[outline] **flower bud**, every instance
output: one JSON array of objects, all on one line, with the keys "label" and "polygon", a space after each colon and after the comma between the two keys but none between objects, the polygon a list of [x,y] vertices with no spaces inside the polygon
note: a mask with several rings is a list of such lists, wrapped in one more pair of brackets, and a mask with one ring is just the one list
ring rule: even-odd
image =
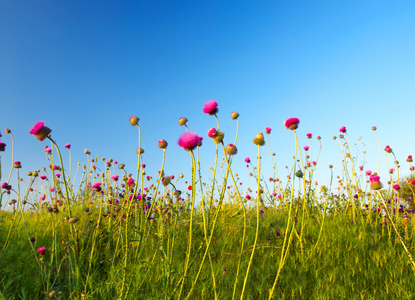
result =
[{"label": "flower bud", "polygon": [[235,111],[231,113],[231,118],[234,120],[238,118],[239,117],[239,113]]},{"label": "flower bud", "polygon": [[166,140],[164,139],[160,140],[158,142],[158,147],[162,149],[165,149],[166,148],[168,144]]},{"label": "flower bud", "polygon": [[139,120],[139,118],[135,116],[131,116],[133,117],[130,117],[129,121],[132,126],[134,126],[138,124]]},{"label": "flower bud", "polygon": [[264,145],[265,143],[264,137],[262,132],[260,133],[258,133],[255,138],[254,137],[253,143],[260,146]]},{"label": "flower bud", "polygon": [[225,152],[226,154],[231,156],[232,155],[238,154],[237,153],[237,149],[235,145],[233,144],[228,144],[225,149]]},{"label": "flower bud", "polygon": [[217,132],[215,136],[213,138],[214,142],[217,144],[221,143],[223,141],[224,137],[224,132],[220,131],[218,132]]},{"label": "flower bud", "polygon": [[188,120],[187,118],[183,117],[182,116],[179,120],[179,125],[182,126],[186,124]]}]

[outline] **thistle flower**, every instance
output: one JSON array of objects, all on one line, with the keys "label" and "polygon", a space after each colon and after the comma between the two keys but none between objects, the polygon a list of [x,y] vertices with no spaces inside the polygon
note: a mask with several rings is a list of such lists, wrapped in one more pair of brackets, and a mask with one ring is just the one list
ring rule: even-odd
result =
[{"label": "thistle flower", "polygon": [[6,134],[10,134],[11,132],[11,130],[7,128],[4,129],[4,130]]},{"label": "thistle flower", "polygon": [[182,126],[186,124],[188,120],[187,118],[183,117],[182,116],[179,120],[179,125]]},{"label": "thistle flower", "polygon": [[0,143],[0,150],[1,152],[5,151],[6,144],[1,142]]},{"label": "thistle flower", "polygon": [[213,115],[215,115],[218,111],[218,103],[214,100],[210,100],[206,102],[203,107],[203,112],[208,114],[212,116]]},{"label": "thistle flower", "polygon": [[194,133],[190,132],[185,132],[187,133],[184,133],[179,137],[178,144],[181,147],[185,149],[183,150],[190,151],[196,148],[200,140],[198,135]]},{"label": "thistle flower", "polygon": [[200,137],[199,135],[199,141],[197,145],[197,147],[203,146],[202,145],[203,137]]},{"label": "thistle flower", "polygon": [[21,168],[21,162],[19,161],[15,161],[13,167],[17,169]]},{"label": "thistle flower", "polygon": [[308,139],[311,139],[312,137],[312,133],[307,133],[306,135]]},{"label": "thistle flower", "polygon": [[399,184],[395,184],[394,183],[393,188],[398,191],[399,189],[400,191],[400,187],[401,188]]},{"label": "thistle flower", "polygon": [[301,178],[303,177],[303,172],[300,170],[299,170],[295,173],[296,177]]},{"label": "thistle flower", "polygon": [[235,145],[233,144],[228,144],[225,149],[226,154],[231,156],[232,155],[238,154],[237,153],[237,149]]},{"label": "thistle flower", "polygon": [[143,148],[137,148],[136,153],[139,154],[143,154],[145,152]]},{"label": "thistle flower", "polygon": [[287,119],[284,123],[285,127],[288,129],[294,130],[298,128],[298,125],[300,122],[298,118],[291,118]]},{"label": "thistle flower", "polygon": [[370,188],[373,190],[378,190],[382,188],[383,186],[383,185],[380,181],[380,177],[378,176],[371,175],[369,179],[371,183],[370,184]]},{"label": "thistle flower", "polygon": [[270,134],[272,130],[272,128],[270,127],[266,127],[265,132],[267,133],[265,134]]},{"label": "thistle flower", "polygon": [[408,155],[407,162],[413,162],[412,157],[412,155]]},{"label": "thistle flower", "polygon": [[101,184],[103,183],[98,182],[96,183],[93,185],[92,185],[91,189],[93,189],[98,192],[102,191],[101,190]]},{"label": "thistle flower", "polygon": [[373,173],[372,172],[371,170],[366,170],[365,174],[369,176]]},{"label": "thistle flower", "polygon": [[69,144],[67,144],[64,146],[66,149],[70,149],[71,148],[71,144],[67,143]]},{"label": "thistle flower", "polygon": [[46,175],[40,175],[40,179],[44,180],[48,178],[47,177]]},{"label": "thistle flower", "polygon": [[255,138],[254,137],[253,143],[260,146],[264,145],[265,143],[264,137],[262,132],[260,133],[258,133]]},{"label": "thistle flower", "polygon": [[115,181],[118,181],[119,177],[119,175],[115,174],[110,177]]},{"label": "thistle flower", "polygon": [[31,134],[35,135],[35,136],[39,141],[43,141],[49,136],[52,131],[51,129],[43,125],[46,124],[42,121],[40,121],[36,123],[29,132]]},{"label": "thistle flower", "polygon": [[47,148],[44,150],[46,154],[48,154],[52,153],[52,149],[51,148]]},{"label": "thistle flower", "polygon": [[346,133],[346,128],[347,127],[343,126],[341,127],[340,127],[339,131],[342,133]]},{"label": "thistle flower", "polygon": [[46,252],[46,248],[44,247],[39,247],[41,248],[37,248],[39,249],[37,250],[40,255],[44,255]]},{"label": "thistle flower", "polygon": [[309,146],[304,146],[304,150],[307,151],[309,150]]},{"label": "thistle flower", "polygon": [[375,126],[373,126],[372,129],[374,131],[378,128]]},{"label": "thistle flower", "polygon": [[231,118],[234,120],[238,118],[239,117],[239,113],[235,111],[231,113]]},{"label": "thistle flower", "polygon": [[248,163],[250,163],[250,158],[248,156],[246,159],[245,157],[245,162]]},{"label": "thistle flower", "polygon": [[135,180],[131,178],[127,181],[127,185],[132,186],[136,185],[135,184]]},{"label": "thistle flower", "polygon": [[139,120],[139,118],[135,116],[131,116],[133,117],[130,117],[129,121],[132,126],[134,126],[138,124]]},{"label": "thistle flower", "polygon": [[162,178],[162,182],[163,186],[168,186],[171,182],[171,178],[170,176],[166,176]]},{"label": "thistle flower", "polygon": [[162,149],[166,149],[167,145],[168,145],[167,141],[164,139],[160,140],[158,142],[158,147]]},{"label": "thistle flower", "polygon": [[392,153],[392,150],[389,145],[387,145],[384,150],[388,153]]},{"label": "thistle flower", "polygon": [[216,129],[214,128],[210,128],[207,133],[209,137],[214,138],[217,134],[218,133]]}]

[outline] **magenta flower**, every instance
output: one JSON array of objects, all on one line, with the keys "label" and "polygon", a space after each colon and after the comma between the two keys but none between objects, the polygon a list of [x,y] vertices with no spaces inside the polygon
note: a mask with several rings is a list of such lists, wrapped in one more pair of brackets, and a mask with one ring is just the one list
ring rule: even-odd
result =
[{"label": "magenta flower", "polygon": [[127,181],[127,185],[132,186],[136,185],[135,184],[135,180],[131,178]]},{"label": "magenta flower", "polygon": [[194,133],[190,132],[185,132],[187,133],[184,133],[179,137],[178,144],[181,147],[185,149],[183,150],[190,151],[197,147],[198,144],[200,140],[198,135]]},{"label": "magenta flower", "polygon": [[343,133],[346,133],[346,128],[347,127],[343,126],[341,127],[340,127],[339,131]]},{"label": "magenta flower", "polygon": [[304,146],[304,150],[307,151],[309,150],[309,146]]},{"label": "magenta flower", "polygon": [[43,125],[46,124],[42,121],[40,121],[36,123],[29,132],[31,134],[35,135],[35,136],[39,141],[43,141],[45,140],[47,136],[49,136],[52,131],[51,129]]},{"label": "magenta flower", "polygon": [[51,148],[47,148],[44,150],[46,154],[50,154],[52,151],[52,149]]},{"label": "magenta flower", "polygon": [[6,144],[1,142],[0,143],[0,151],[5,151]]},{"label": "magenta flower", "polygon": [[298,128],[298,125],[300,122],[298,118],[291,118],[287,119],[284,123],[285,127],[288,129],[294,130]]},{"label": "magenta flower", "polygon": [[359,168],[361,170],[363,170],[364,166],[362,165],[360,165]]},{"label": "magenta flower", "polygon": [[306,134],[307,138],[311,139],[312,137],[312,133],[308,133]]},{"label": "magenta flower", "polygon": [[370,170],[366,170],[365,174],[369,176],[370,175],[372,174],[372,171]]},{"label": "magenta flower", "polygon": [[70,149],[71,147],[71,143],[70,145],[69,143],[65,145],[66,150],[67,149]]},{"label": "magenta flower", "polygon": [[388,153],[392,153],[392,150],[389,145],[387,145],[384,150]]},{"label": "magenta flower", "polygon": [[411,183],[413,185],[415,185],[415,180],[412,180]]},{"label": "magenta flower", "polygon": [[215,115],[218,111],[218,103],[214,100],[210,100],[206,102],[203,107],[203,112],[208,114],[211,115]]},{"label": "magenta flower", "polygon": [[40,179],[44,180],[48,178],[47,177],[46,175],[40,175]]},{"label": "magenta flower", "polygon": [[245,162],[248,163],[250,163],[250,158],[248,156],[246,159],[245,157]]},{"label": "magenta flower", "polygon": [[380,176],[378,176],[372,175],[372,177],[371,175],[369,179],[370,181],[371,182],[379,182],[380,180]]},{"label": "magenta flower", "polygon": [[98,182],[94,184],[94,186],[93,184],[91,188],[96,190],[99,191],[101,190],[101,184],[103,183]]},{"label": "magenta flower", "polygon": [[40,201],[42,201],[46,199],[46,195],[45,194],[40,197]]},{"label": "magenta flower", "polygon": [[394,186],[393,184],[393,188],[398,191],[399,189],[400,191],[400,185],[399,184],[395,184]]},{"label": "magenta flower", "polygon": [[40,255],[44,255],[46,252],[46,248],[44,247],[39,247],[41,248],[37,248],[39,249],[37,250]]},{"label": "magenta flower", "polygon": [[59,173],[58,173],[54,175],[58,178],[60,178],[61,174]]},{"label": "magenta flower", "polygon": [[217,130],[214,128],[210,128],[207,133],[208,133],[208,136],[212,138],[214,138],[217,134]]},{"label": "magenta flower", "polygon": [[118,181],[119,175],[115,174],[110,177],[115,181]]},{"label": "magenta flower", "polygon": [[272,130],[272,128],[270,127],[266,127],[266,131],[265,129],[266,134],[270,134]]}]

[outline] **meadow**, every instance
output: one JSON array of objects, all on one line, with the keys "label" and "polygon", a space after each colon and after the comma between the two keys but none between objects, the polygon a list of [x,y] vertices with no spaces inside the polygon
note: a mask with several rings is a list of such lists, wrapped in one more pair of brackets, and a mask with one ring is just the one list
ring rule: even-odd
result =
[{"label": "meadow", "polygon": [[[238,129],[232,144],[226,144],[220,126],[217,101],[209,100],[203,107],[203,112],[210,115],[217,125],[207,130],[209,141],[189,130],[185,116],[177,121],[184,130],[177,143],[188,153],[191,178],[186,184],[182,174],[167,175],[164,171],[165,153],[169,143],[162,139],[157,144],[164,154],[158,174],[146,174],[146,166],[142,162],[140,119],[134,115],[128,122],[138,130],[137,166],[126,166],[113,159],[99,159],[85,149],[85,162],[79,162],[75,172],[63,164],[62,155],[70,155],[71,145],[56,145],[51,128],[38,121],[30,131],[40,142],[51,142],[45,149],[50,164],[41,169],[20,175],[19,170],[24,162],[13,161],[13,130],[6,129],[0,143],[0,154],[5,151],[12,152],[12,163],[0,161],[0,298],[5,299],[401,299],[413,299],[415,295],[414,229],[413,206],[414,187],[412,157],[408,156],[402,168],[390,146],[380,149],[393,168],[373,171],[364,168],[353,155],[353,145],[345,127],[339,128],[339,136],[335,136],[342,154],[342,169],[336,177],[330,167],[331,181],[326,185],[319,185],[314,178],[321,150],[321,140],[308,132],[306,137],[320,146],[313,150],[311,146],[300,147],[296,131],[301,127],[299,118],[289,118],[283,125],[295,135],[295,144],[288,177],[279,177],[269,140],[272,129],[268,127],[252,139],[258,150],[257,158],[245,158],[250,180],[249,184],[241,182],[242,177],[232,170],[232,161],[238,153]],[[216,143],[216,155],[210,179],[205,183],[200,166],[199,151],[203,151],[203,143]],[[274,164],[272,177],[263,172],[260,159],[269,154]],[[231,117],[239,129],[239,113],[231,112]],[[409,175],[404,174],[403,168],[411,170]]]}]

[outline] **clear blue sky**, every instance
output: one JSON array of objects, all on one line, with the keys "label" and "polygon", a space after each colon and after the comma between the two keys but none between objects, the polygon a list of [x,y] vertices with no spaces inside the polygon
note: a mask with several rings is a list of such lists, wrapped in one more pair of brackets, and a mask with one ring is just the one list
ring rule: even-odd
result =
[{"label": "clear blue sky", "polygon": [[[210,177],[209,167],[213,165],[215,145],[207,136],[207,129],[217,126],[214,118],[204,114],[201,109],[207,100],[214,99],[219,103],[219,116],[227,144],[234,140],[236,124],[229,116],[232,111],[240,112],[239,152],[234,160],[235,171],[246,174],[244,159],[249,156],[254,160],[257,149],[251,140],[268,125],[273,128],[270,145],[276,154],[279,172],[286,175],[284,165],[291,165],[294,152],[294,136],[282,124],[288,117],[298,117],[301,122],[298,131],[302,147],[308,143],[304,134],[313,132],[313,147],[317,146],[316,135],[322,136],[323,148],[318,172],[323,181],[329,177],[328,164],[334,164],[336,173],[341,169],[341,155],[338,144],[332,137],[339,134],[339,128],[344,125],[354,142],[361,136],[366,145],[366,168],[377,169],[377,140],[370,127],[377,125],[381,140],[382,162],[384,158],[383,148],[388,144],[393,148],[404,169],[408,170],[406,155],[415,154],[412,126],[415,91],[415,1],[204,1],[2,1],[0,12],[0,129],[8,148],[2,155],[4,182],[11,159],[11,141],[4,128],[13,130],[16,142],[15,160],[22,161],[24,173],[46,166],[43,144],[27,133],[34,123],[41,119],[53,130],[52,136],[59,144],[67,162],[65,143],[72,143],[73,169],[77,161],[86,162],[85,147],[99,157],[112,158],[127,164],[129,172],[134,173],[136,166],[137,130],[128,123],[129,116],[138,115],[140,121],[147,174],[154,177],[161,165],[162,152],[157,146],[157,141],[164,138],[169,142],[165,168],[167,174],[190,174],[190,155],[177,146],[177,139],[184,129],[177,124],[180,117],[188,117],[190,129],[205,138],[201,151],[204,180]],[[268,148],[262,147],[265,177],[272,175]],[[383,162],[380,176],[387,176],[386,166]]]}]

